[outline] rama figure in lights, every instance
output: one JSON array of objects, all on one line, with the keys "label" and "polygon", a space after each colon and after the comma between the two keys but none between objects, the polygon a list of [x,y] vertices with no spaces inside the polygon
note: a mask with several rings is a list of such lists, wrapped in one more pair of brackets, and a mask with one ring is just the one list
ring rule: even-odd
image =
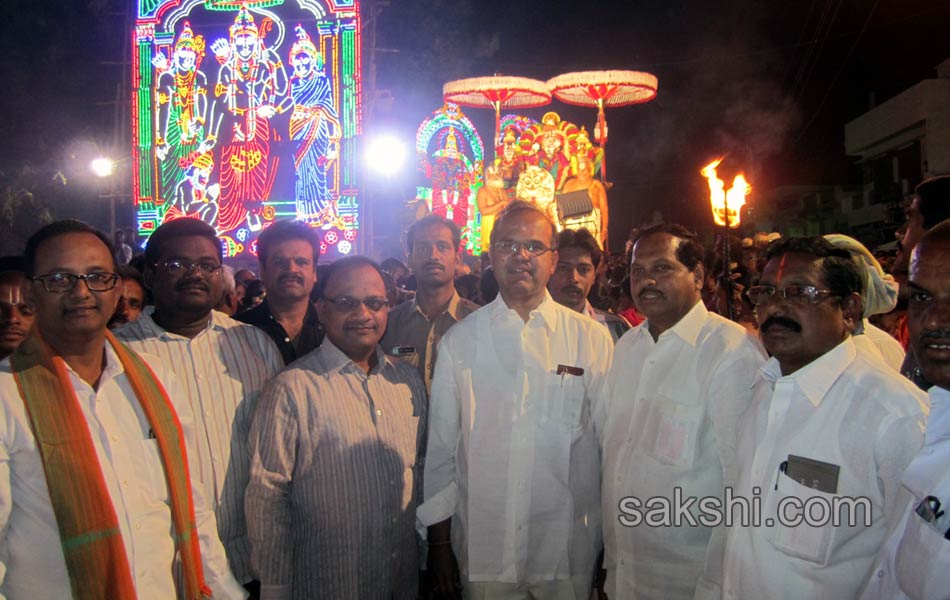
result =
[{"label": "rama figure in lights", "polygon": [[167,202],[171,202],[190,165],[186,158],[197,151],[204,152],[212,147],[214,141],[206,136],[206,120],[208,107],[206,74],[199,69],[205,53],[205,41],[201,35],[194,35],[189,22],[185,22],[172,51],[171,61],[161,52],[152,60],[157,72],[156,99],[157,113],[156,156],[159,162],[160,178],[159,194]]},{"label": "rama figure in lights", "polygon": [[221,150],[221,191],[217,230],[225,232],[235,229],[245,221],[252,232],[262,229],[262,204],[269,196],[277,166],[277,158],[270,155],[271,129],[269,119],[288,108],[290,101],[286,71],[276,52],[266,46],[263,39],[272,26],[271,20],[265,17],[259,29],[247,7],[242,7],[229,30],[230,42],[218,38],[212,45],[212,50],[221,65],[215,88],[215,129],[224,125],[226,141]]},{"label": "rama figure in lights", "polygon": [[290,51],[289,61],[293,69],[290,92],[294,106],[289,125],[290,138],[294,141],[294,157],[296,177],[295,189],[297,220],[322,223],[333,221],[331,192],[328,183],[328,171],[339,154],[338,144],[342,131],[333,100],[330,82],[324,71],[324,59],[304,29],[298,24],[295,30],[297,38]]}]

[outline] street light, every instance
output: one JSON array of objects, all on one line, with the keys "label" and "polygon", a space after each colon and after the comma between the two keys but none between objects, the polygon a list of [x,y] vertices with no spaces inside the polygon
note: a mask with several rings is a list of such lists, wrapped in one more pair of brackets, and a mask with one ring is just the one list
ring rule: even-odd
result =
[{"label": "street light", "polygon": [[388,177],[397,174],[402,168],[405,163],[407,153],[405,144],[399,139],[391,135],[384,135],[371,140],[367,147],[365,158],[370,169],[377,174]]},{"label": "street light", "polygon": [[91,160],[90,167],[94,175],[100,178],[104,178],[112,176],[115,172],[116,162],[110,158],[101,156]]}]

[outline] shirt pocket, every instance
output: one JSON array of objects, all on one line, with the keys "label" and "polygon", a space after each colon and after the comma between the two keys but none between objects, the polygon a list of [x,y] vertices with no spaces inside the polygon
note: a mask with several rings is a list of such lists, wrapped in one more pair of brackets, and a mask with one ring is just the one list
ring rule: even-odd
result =
[{"label": "shirt pocket", "polygon": [[542,421],[573,432],[581,428],[586,389],[583,376],[565,374],[561,375],[549,374],[546,377],[545,404],[542,411]]},{"label": "shirt pocket", "polygon": [[943,534],[931,523],[925,520],[913,510],[909,516],[896,553],[895,564],[896,575],[900,587],[909,597],[923,599],[946,599],[950,590],[950,540],[945,539]]},{"label": "shirt pocket", "polygon": [[654,423],[652,429],[654,436],[651,444],[647,444],[647,450],[659,462],[677,467],[688,468],[693,465],[700,432],[701,420],[698,407],[679,403],[666,396],[657,396],[653,402],[652,419]]},{"label": "shirt pocket", "polygon": [[[772,531],[772,544],[782,553],[821,565],[827,564],[836,528],[831,525],[835,495],[823,492],[802,485],[784,473],[779,473],[775,488],[769,496],[764,514],[766,521],[765,526],[769,526],[769,519],[774,519]],[[813,510],[811,514],[815,519],[826,516],[827,522],[820,526],[811,526],[806,520],[805,513],[816,501],[823,504],[823,513],[818,513]]]},{"label": "shirt pocket", "polygon": [[157,440],[153,439],[142,440],[144,460],[143,468],[147,471],[144,476],[148,484],[148,489],[155,500],[163,502],[167,501],[168,497],[168,488],[164,469],[160,451],[158,445]]}]

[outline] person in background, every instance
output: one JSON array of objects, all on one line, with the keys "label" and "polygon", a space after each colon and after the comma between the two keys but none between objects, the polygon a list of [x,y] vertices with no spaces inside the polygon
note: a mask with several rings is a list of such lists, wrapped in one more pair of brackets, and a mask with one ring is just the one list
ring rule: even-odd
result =
[{"label": "person in background", "polygon": [[32,326],[35,316],[35,308],[28,300],[23,288],[27,280],[25,274],[25,263],[23,257],[16,256],[0,257],[0,361],[10,355],[23,341]]},{"label": "person in background", "polygon": [[246,512],[252,548],[252,564],[263,585],[260,598],[417,600],[419,549],[414,513],[419,500],[426,421],[426,393],[421,377],[411,365],[388,358],[379,344],[387,325],[387,303],[380,268],[368,258],[353,255],[333,262],[321,280],[322,293],[317,308],[327,336],[322,345],[284,370],[267,388],[256,413],[250,436],[251,476],[247,492]]},{"label": "person in background", "polygon": [[239,300],[234,277],[234,269],[228,265],[222,265],[223,294],[221,299],[215,307],[216,310],[228,316],[233,317],[239,308]]},{"label": "person in background", "polygon": [[414,222],[407,231],[406,238],[409,249],[409,264],[417,282],[417,290],[414,298],[391,309],[388,320],[388,328],[381,344],[386,352],[408,361],[416,368],[429,390],[438,348],[441,339],[452,326],[476,310],[478,305],[461,297],[455,289],[455,274],[459,259],[460,230],[454,222],[433,214]]},{"label": "person in background", "polygon": [[120,265],[117,271],[120,277],[121,296],[115,312],[108,325],[109,329],[115,329],[127,323],[135,321],[144,309],[146,304],[147,294],[144,279],[141,273],[129,265]]},{"label": "person in background", "polygon": [[876,314],[883,314],[892,311],[897,305],[899,285],[891,276],[886,274],[880,264],[865,246],[855,239],[841,234],[828,234],[823,237],[836,247],[847,250],[851,255],[861,276],[862,316],[852,334],[854,342],[859,349],[870,352],[898,371],[904,361],[905,353],[899,342],[886,332],[870,323],[869,317]]},{"label": "person in background", "polygon": [[597,241],[587,229],[565,229],[559,233],[557,242],[558,254],[558,261],[553,274],[547,284],[548,290],[554,300],[560,304],[589,317],[606,326],[615,344],[630,329],[630,325],[623,317],[593,307],[588,299],[597,277],[597,272],[604,258]]},{"label": "person in background", "polygon": [[902,475],[900,491],[895,503],[901,513],[895,521],[871,571],[861,600],[921,600],[946,598],[950,588],[950,518],[944,513],[950,501],[950,351],[950,245],[950,220],[929,229],[915,247],[910,260],[907,283],[909,295],[908,324],[912,346],[924,375],[933,385],[929,391],[931,410],[925,433],[923,447]]},{"label": "person in background", "polygon": [[317,263],[320,252],[320,241],[317,230],[302,222],[283,220],[268,226],[258,237],[258,254],[260,262],[260,270],[266,296],[259,305],[237,316],[236,320],[259,327],[274,341],[281,353],[285,366],[319,346],[324,335],[314,306],[310,299],[311,292],[317,281]]},{"label": "person in background", "polygon": [[245,268],[243,268],[236,271],[234,275],[235,280],[236,284],[240,284],[247,288],[251,282],[258,279],[252,270]]}]

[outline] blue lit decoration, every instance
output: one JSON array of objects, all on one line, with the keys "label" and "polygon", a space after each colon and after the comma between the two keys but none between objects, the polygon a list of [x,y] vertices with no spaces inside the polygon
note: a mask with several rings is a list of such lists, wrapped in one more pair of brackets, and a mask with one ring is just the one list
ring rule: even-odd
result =
[{"label": "blue lit decoration", "polygon": [[[345,255],[358,237],[360,208],[356,179],[357,137],[361,132],[361,95],[360,17],[358,0],[139,0],[132,52],[133,186],[138,212],[138,234],[147,236],[164,221],[185,216],[196,217],[212,225],[221,237],[228,257],[255,252],[257,234],[277,218],[295,218],[321,230],[324,238],[349,241]],[[328,243],[325,252],[336,252],[335,242]]]}]

